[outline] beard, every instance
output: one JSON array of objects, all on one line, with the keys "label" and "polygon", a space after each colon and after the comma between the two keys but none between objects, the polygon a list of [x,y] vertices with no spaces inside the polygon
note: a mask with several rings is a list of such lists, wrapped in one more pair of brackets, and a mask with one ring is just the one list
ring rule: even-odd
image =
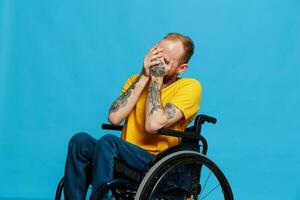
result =
[{"label": "beard", "polygon": [[168,74],[163,77],[163,83],[166,83],[171,82],[175,80],[177,80],[177,78],[178,74],[174,72],[169,74]]}]

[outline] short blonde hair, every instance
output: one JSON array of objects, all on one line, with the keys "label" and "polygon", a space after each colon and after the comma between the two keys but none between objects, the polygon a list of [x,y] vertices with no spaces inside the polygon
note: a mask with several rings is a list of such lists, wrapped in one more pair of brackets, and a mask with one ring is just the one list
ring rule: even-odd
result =
[{"label": "short blonde hair", "polygon": [[163,39],[173,40],[177,40],[181,41],[182,44],[184,48],[184,53],[181,57],[179,61],[179,65],[180,64],[188,63],[188,62],[192,56],[194,52],[194,43],[191,38],[182,34],[178,33],[168,33]]}]

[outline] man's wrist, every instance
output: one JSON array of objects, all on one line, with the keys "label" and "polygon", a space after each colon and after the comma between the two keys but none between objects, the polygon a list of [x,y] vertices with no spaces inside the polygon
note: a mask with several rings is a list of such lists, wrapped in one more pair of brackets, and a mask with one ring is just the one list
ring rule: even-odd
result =
[{"label": "man's wrist", "polygon": [[158,87],[160,87],[161,88],[163,84],[163,77],[151,76],[150,77],[150,84],[156,83]]},{"label": "man's wrist", "polygon": [[147,81],[151,78],[150,77],[145,75],[144,71],[144,69],[140,75],[140,80],[143,82],[149,82]]},{"label": "man's wrist", "polygon": [[151,79],[152,80],[159,81],[163,81],[163,76],[158,76],[150,75]]}]

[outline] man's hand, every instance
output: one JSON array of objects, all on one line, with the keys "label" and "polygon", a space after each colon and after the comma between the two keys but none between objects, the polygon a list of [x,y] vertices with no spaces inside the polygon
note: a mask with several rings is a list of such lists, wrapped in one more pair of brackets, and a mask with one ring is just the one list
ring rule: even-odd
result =
[{"label": "man's hand", "polygon": [[148,77],[150,77],[150,70],[152,67],[157,65],[161,63],[161,60],[160,60],[163,56],[163,49],[157,45],[154,46],[154,47],[150,49],[148,53],[146,55],[144,59],[143,74]]},{"label": "man's hand", "polygon": [[163,77],[168,74],[168,73],[170,70],[173,63],[173,60],[170,60],[170,59],[165,53],[164,56],[159,59],[159,64],[156,65],[151,67],[150,69],[150,73],[151,77]]},{"label": "man's hand", "polygon": [[[168,74],[171,69],[171,67],[174,61],[164,52],[162,52],[163,56],[157,59],[159,62],[159,64],[155,65],[150,68],[150,73],[151,77],[163,77]],[[157,47],[160,48],[161,50],[161,47]]]}]

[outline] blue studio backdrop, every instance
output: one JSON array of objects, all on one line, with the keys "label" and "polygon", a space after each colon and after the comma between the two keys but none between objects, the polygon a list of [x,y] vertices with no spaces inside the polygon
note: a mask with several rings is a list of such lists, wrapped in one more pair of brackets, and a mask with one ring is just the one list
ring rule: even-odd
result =
[{"label": "blue studio backdrop", "polygon": [[63,174],[68,141],[73,134],[80,131],[85,131],[98,138],[107,133],[99,128],[102,122],[107,122],[108,109],[112,102],[118,95],[127,77],[134,73],[140,73],[145,53],[168,32],[179,32],[190,36],[194,40],[196,48],[188,70],[182,76],[197,78],[202,83],[203,91],[200,112],[217,117],[219,122],[215,125],[206,125],[202,132],[209,142],[208,156],[218,164],[227,176],[237,200],[280,200],[285,199],[296,200],[300,199],[300,161],[299,130],[300,114],[299,109],[300,95],[300,0],[294,0],[199,0],[181,1],[177,0],[155,1],[106,1],[96,0],[84,1],[58,0],[40,1],[0,0],[0,198],[53,199],[57,183]]}]

